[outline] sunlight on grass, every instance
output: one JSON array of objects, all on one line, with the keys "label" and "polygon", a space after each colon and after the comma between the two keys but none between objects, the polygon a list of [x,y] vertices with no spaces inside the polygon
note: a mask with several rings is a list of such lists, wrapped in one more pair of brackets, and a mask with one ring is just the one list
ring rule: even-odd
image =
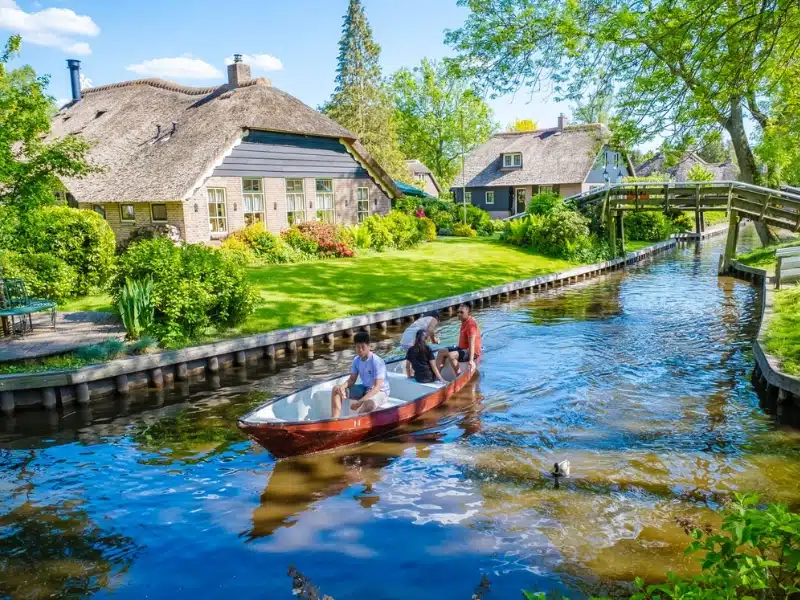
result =
[{"label": "sunlight on grass", "polygon": [[765,344],[767,352],[779,358],[783,370],[792,375],[800,375],[800,286],[779,291],[776,293],[774,306],[775,310],[775,316],[768,326],[765,338]]},{"label": "sunlight on grass", "polygon": [[58,306],[58,310],[62,312],[81,312],[86,311],[109,312],[113,312],[112,304],[112,300],[109,294],[100,293],[100,294],[86,296],[77,298],[73,298],[65,301]]},{"label": "sunlight on grass", "polygon": [[250,279],[260,290],[263,302],[243,327],[242,332],[251,333],[334,319],[350,315],[392,308],[477,290],[486,287],[568,268],[574,263],[548,258],[486,238],[444,238],[411,250],[393,251],[350,259],[340,259],[285,265],[272,265],[250,269]]},{"label": "sunlight on grass", "polygon": [[745,265],[767,269],[768,271],[773,272],[776,264],[776,260],[775,253],[777,249],[799,245],[800,240],[795,239],[768,246],[757,248],[747,253],[741,254],[736,257],[736,260]]},{"label": "sunlight on grass", "polygon": [[637,251],[641,249],[655,244],[655,242],[645,241],[629,240],[625,240],[625,248],[626,252],[632,252]]}]

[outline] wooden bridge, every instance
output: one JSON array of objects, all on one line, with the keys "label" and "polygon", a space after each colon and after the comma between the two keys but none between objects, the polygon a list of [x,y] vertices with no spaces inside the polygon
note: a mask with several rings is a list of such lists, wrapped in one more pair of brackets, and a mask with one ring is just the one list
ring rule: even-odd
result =
[{"label": "wooden bridge", "polygon": [[663,212],[674,210],[695,212],[695,227],[698,234],[703,230],[702,213],[709,211],[726,211],[729,216],[729,226],[727,242],[721,269],[727,271],[735,253],[741,219],[748,219],[770,226],[796,232],[800,230],[800,194],[733,181],[714,181],[710,182],[647,182],[615,184],[570,197],[566,200],[584,213],[592,213],[603,220],[607,229],[612,248],[617,249],[617,239],[622,240],[622,251],[624,255],[624,235],[623,216],[626,211],[654,211]]}]

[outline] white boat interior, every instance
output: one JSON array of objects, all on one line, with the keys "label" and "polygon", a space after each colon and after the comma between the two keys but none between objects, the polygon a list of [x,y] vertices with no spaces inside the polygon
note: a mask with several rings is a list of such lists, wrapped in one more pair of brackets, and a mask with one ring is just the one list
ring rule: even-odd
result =
[{"label": "white boat interior", "polygon": [[[331,419],[331,393],[334,386],[340,385],[348,380],[347,374],[338,378],[322,382],[276,400],[258,409],[243,419],[247,422],[294,423]],[[387,373],[390,389],[389,403],[380,406],[378,410],[405,404],[427,395],[446,385],[440,382],[420,383],[407,376],[405,370],[405,360],[387,364]],[[350,401],[342,402],[340,419],[349,418],[358,413],[350,408]],[[449,382],[455,380],[455,375],[448,364],[442,371],[443,378]],[[467,363],[459,363],[462,374],[469,368]]]}]

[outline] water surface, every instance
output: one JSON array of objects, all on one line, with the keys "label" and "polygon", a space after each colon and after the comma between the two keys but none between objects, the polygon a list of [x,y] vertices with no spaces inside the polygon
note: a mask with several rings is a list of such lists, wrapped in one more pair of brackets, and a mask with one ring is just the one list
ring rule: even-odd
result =
[{"label": "water surface", "polygon": [[[750,379],[753,363],[751,351],[760,309],[759,291],[748,283],[715,275],[723,240],[680,249],[623,272],[478,311],[485,347],[480,380],[443,408],[389,439],[328,453],[276,462],[267,452],[241,438],[234,426],[236,417],[267,398],[344,368],[353,353],[345,348],[281,366],[277,373],[252,368],[166,392],[43,418],[42,412],[0,421],[0,594],[16,598],[292,598],[289,566],[295,566],[323,592],[337,599],[469,599],[477,588],[483,598],[518,598],[521,588],[558,591],[572,598],[618,590],[637,575],[657,582],[669,570],[690,574],[696,566],[682,554],[689,528],[719,525],[719,511],[736,492],[755,491],[800,510],[800,433],[761,409]],[[557,487],[547,474],[554,461],[570,459],[573,475]],[[377,345],[383,355],[395,354],[398,332]],[[457,323],[444,325],[443,343],[456,339]]]}]

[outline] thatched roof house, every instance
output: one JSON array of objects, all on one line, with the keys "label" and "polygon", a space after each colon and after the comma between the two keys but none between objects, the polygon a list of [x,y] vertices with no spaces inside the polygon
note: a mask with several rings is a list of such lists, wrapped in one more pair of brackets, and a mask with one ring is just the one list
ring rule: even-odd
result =
[{"label": "thatched roof house", "polygon": [[[199,241],[221,236],[257,219],[276,231],[299,219],[318,217],[350,222],[371,211],[388,209],[390,199],[401,195],[390,176],[370,157],[351,132],[294,97],[272,86],[267,78],[250,79],[250,68],[239,61],[229,67],[229,83],[207,88],[189,87],[158,79],[143,79],[87,89],[53,118],[53,136],[82,135],[92,143],[91,160],[104,170],[82,180],[68,180],[63,182],[80,205],[102,211],[120,236],[129,234],[133,227],[150,223],[168,222],[178,227],[186,240]],[[158,204],[156,211],[142,209],[141,204]]]},{"label": "thatched roof house", "polygon": [[711,172],[715,181],[736,181],[739,175],[738,167],[730,160],[719,163],[711,163],[707,162],[694,152],[687,152],[676,163],[666,168],[664,155],[661,151],[635,168],[638,176],[647,177],[656,174],[664,174],[666,178],[678,182],[687,181],[689,172],[696,164]]},{"label": "thatched roof house", "polygon": [[406,164],[414,179],[420,189],[431,196],[438,197],[441,193],[442,189],[434,173],[421,161],[417,159],[406,160]]},{"label": "thatched roof house", "polygon": [[566,197],[577,194],[607,182],[613,183],[633,173],[633,168],[625,154],[608,147],[607,143],[612,134],[604,124],[568,126],[566,117],[560,115],[557,127],[525,132],[509,132],[496,134],[466,156],[464,170],[454,179],[453,188],[457,200],[462,201],[462,188],[466,188],[467,200],[499,217],[524,211],[531,197],[539,192],[554,191]]}]

